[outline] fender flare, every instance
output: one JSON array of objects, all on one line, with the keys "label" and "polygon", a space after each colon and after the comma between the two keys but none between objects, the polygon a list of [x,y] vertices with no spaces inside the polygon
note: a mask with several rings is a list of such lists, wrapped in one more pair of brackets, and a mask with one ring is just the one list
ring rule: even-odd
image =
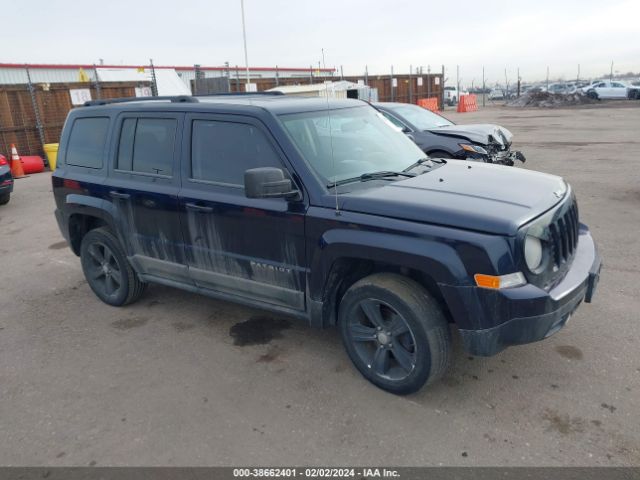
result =
[{"label": "fender flare", "polygon": [[70,225],[69,221],[73,215],[82,215],[95,217],[104,221],[118,237],[121,242],[120,231],[117,223],[118,213],[113,203],[101,198],[78,194],[68,194],[65,198],[66,210],[65,214],[67,218],[67,227],[69,238],[71,238]]},{"label": "fender flare", "polygon": [[[311,272],[314,272],[309,281],[310,294],[313,300],[323,300],[326,284],[334,263],[341,258],[351,258],[382,262],[419,271],[430,277],[435,283],[458,284],[469,276],[458,254],[452,246],[445,243],[425,238],[401,236],[393,233],[369,232],[350,229],[334,229],[324,233],[319,241],[319,245],[313,253],[311,260]],[[396,246],[403,245],[401,250]]]}]

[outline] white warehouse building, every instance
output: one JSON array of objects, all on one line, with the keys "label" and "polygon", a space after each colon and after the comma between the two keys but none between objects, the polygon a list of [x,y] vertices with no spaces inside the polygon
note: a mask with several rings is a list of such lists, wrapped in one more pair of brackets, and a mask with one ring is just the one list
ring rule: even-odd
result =
[{"label": "white warehouse building", "polygon": [[[0,63],[0,85],[17,84],[28,84],[27,68],[32,83],[64,83],[81,81],[81,71],[92,81],[96,81],[96,70],[105,69],[114,70],[118,69],[150,72],[150,65],[104,65],[82,64],[34,64]],[[283,78],[331,77],[336,71],[332,68],[319,69],[315,68],[249,67],[249,79],[272,78],[278,77]],[[246,68],[242,66],[198,66],[205,78],[229,76],[233,80],[238,79],[243,82],[246,78]],[[155,71],[174,70],[190,91],[191,81],[195,79],[196,66],[174,66],[154,65]]]}]

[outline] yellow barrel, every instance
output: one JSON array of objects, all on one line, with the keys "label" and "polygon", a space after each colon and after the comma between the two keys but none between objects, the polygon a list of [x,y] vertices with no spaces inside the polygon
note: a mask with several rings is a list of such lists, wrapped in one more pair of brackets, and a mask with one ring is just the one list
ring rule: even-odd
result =
[{"label": "yellow barrel", "polygon": [[49,144],[44,144],[44,150],[46,154],[51,171],[54,171],[56,167],[57,155],[59,143],[51,143]]}]

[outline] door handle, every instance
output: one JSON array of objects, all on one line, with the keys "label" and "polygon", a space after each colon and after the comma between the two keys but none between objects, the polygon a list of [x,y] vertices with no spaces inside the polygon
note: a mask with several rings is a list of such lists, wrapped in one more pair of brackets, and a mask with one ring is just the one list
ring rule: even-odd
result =
[{"label": "door handle", "polygon": [[110,191],[110,195],[112,198],[123,199],[128,199],[130,198],[130,194],[116,191]]},{"label": "door handle", "polygon": [[213,210],[213,208],[208,206],[199,205],[194,203],[186,203],[186,209],[189,210],[196,212],[205,213],[211,213]]}]

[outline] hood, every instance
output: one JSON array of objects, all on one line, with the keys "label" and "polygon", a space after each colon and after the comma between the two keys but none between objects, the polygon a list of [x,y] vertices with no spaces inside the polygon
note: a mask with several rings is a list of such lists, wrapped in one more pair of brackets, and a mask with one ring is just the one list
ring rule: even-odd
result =
[{"label": "hood", "polygon": [[568,186],[561,177],[523,169],[497,165],[455,160],[449,160],[447,164],[429,172],[414,177],[340,195],[344,210],[479,231],[503,235],[514,235],[520,227],[557,204],[568,193]]},{"label": "hood", "polygon": [[449,125],[427,130],[430,132],[439,135],[453,136],[465,138],[477,144],[486,145],[490,143],[497,143],[502,147],[511,145],[513,136],[511,132],[505,128],[494,124],[466,124],[464,125]]}]

